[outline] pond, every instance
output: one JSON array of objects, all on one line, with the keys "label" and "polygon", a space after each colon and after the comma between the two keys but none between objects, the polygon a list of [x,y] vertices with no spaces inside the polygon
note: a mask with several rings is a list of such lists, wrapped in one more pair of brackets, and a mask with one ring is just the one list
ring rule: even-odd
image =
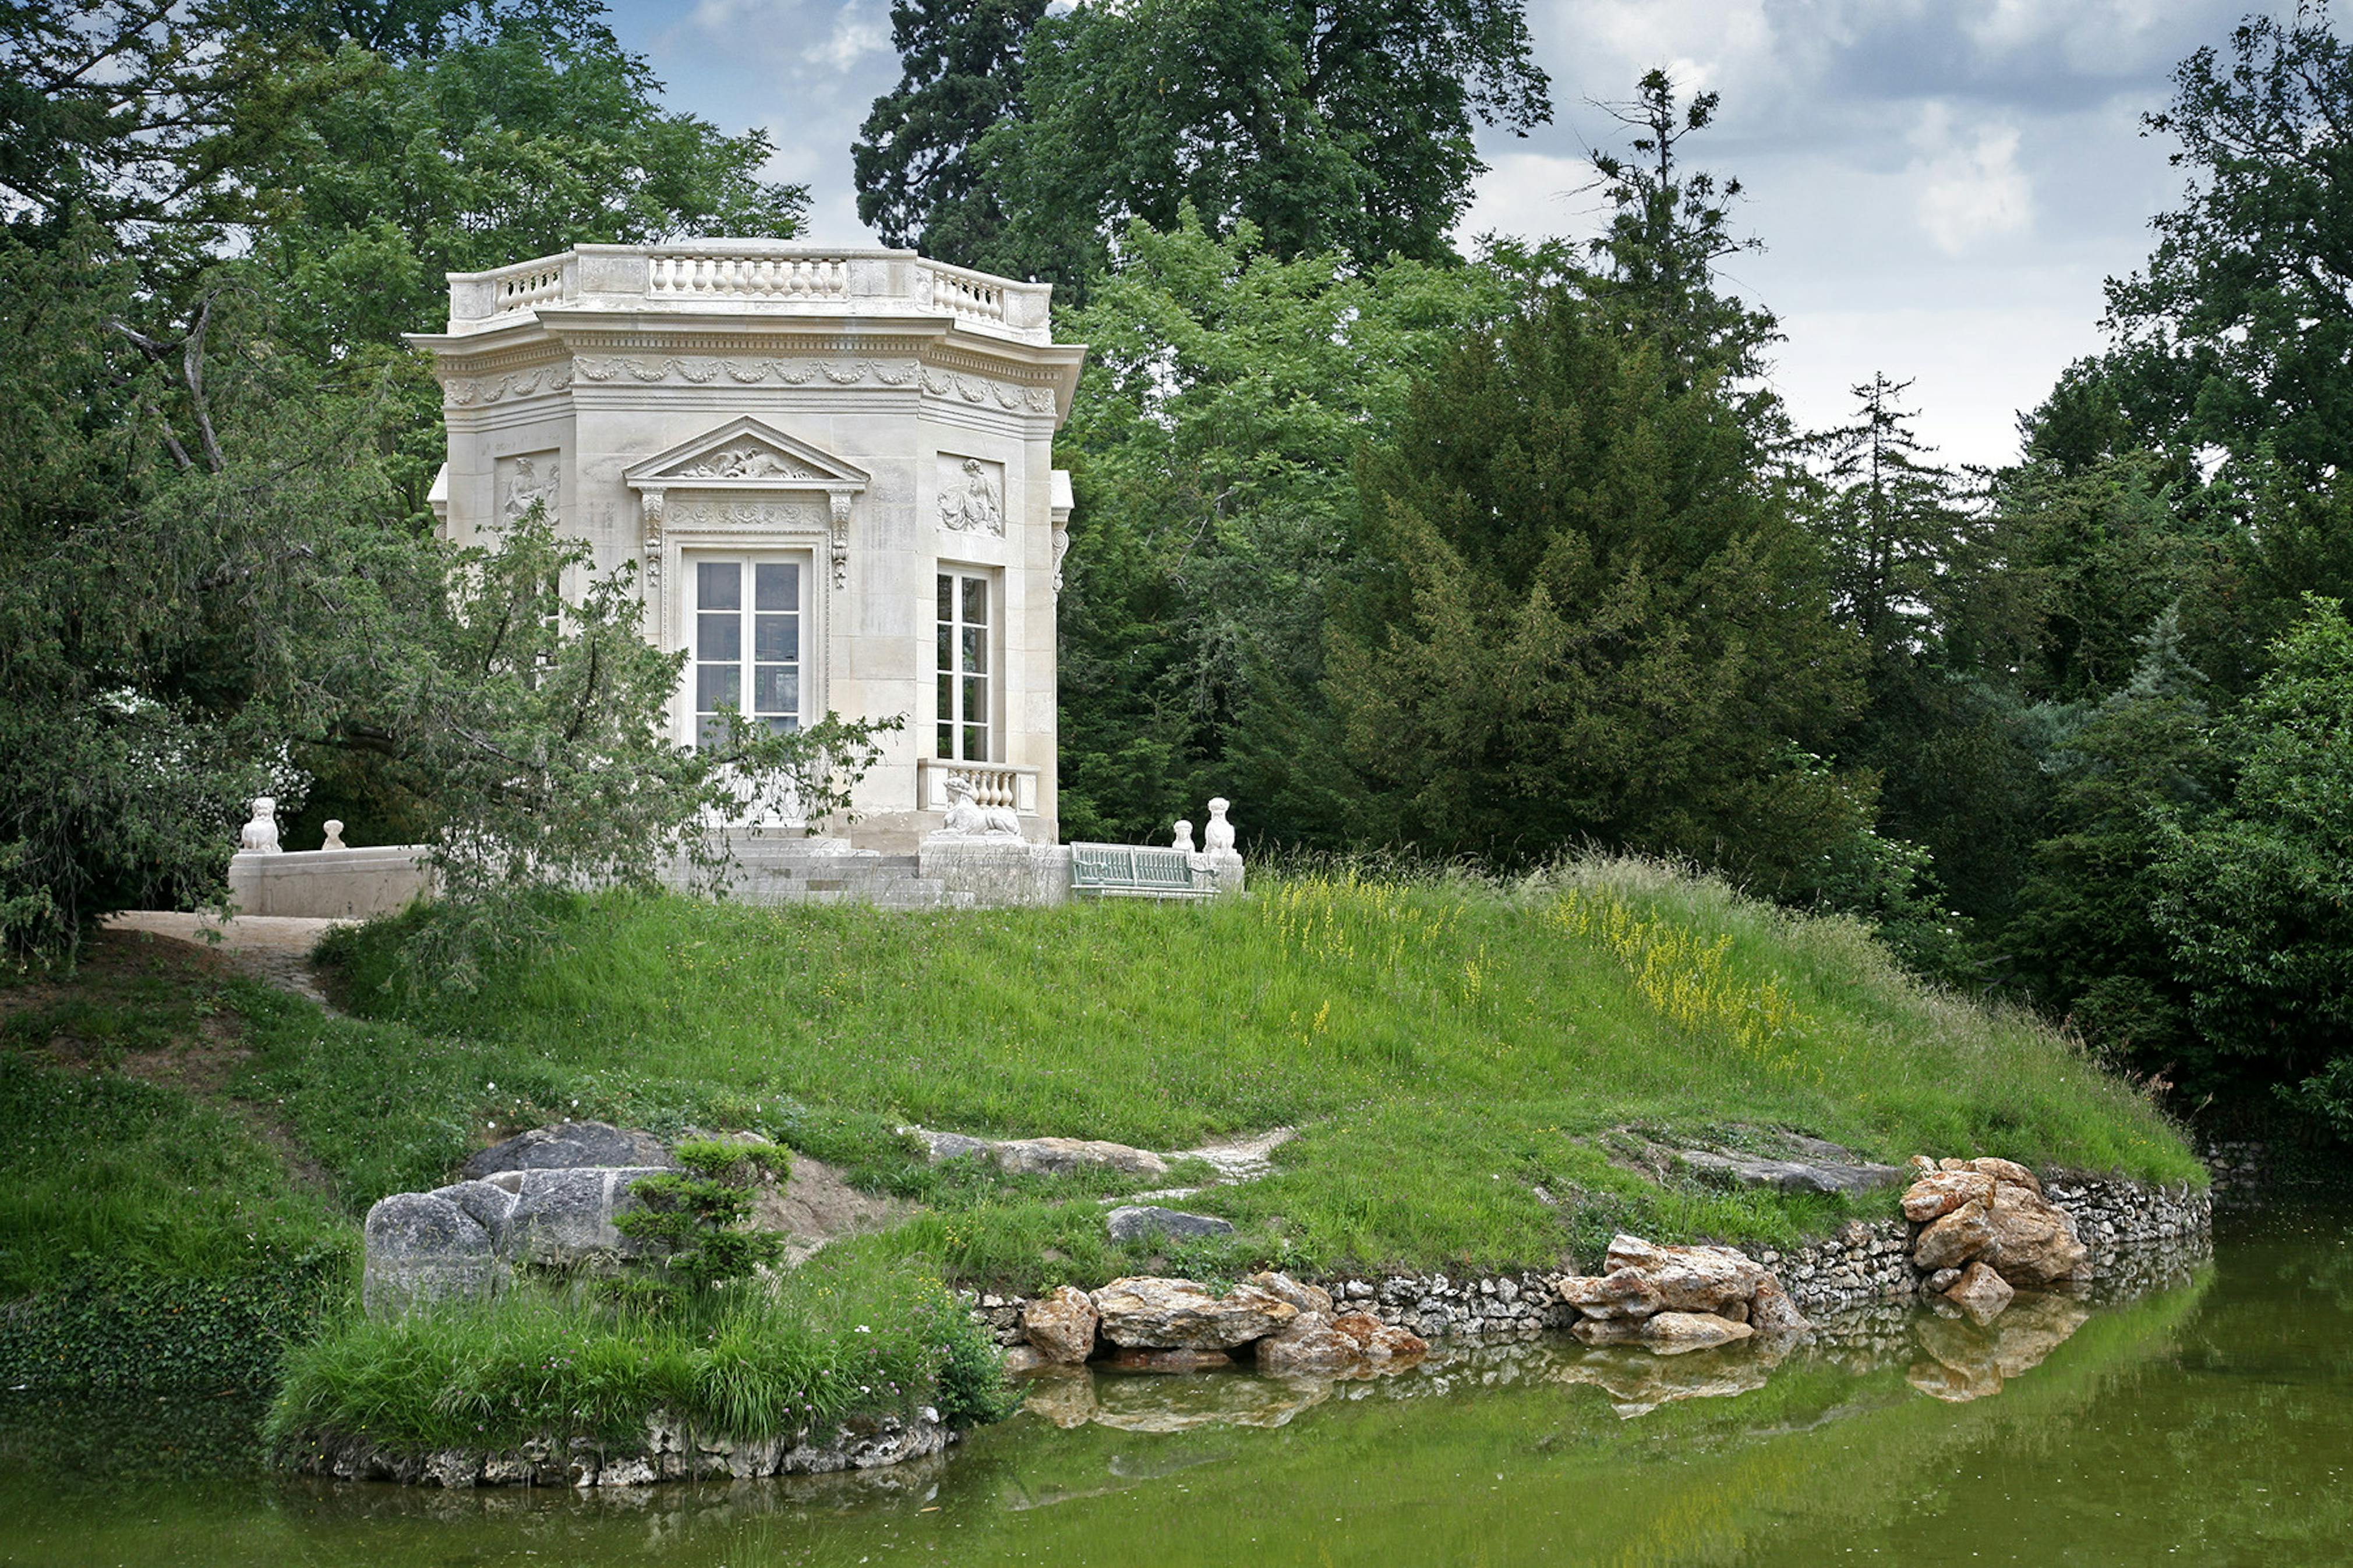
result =
[{"label": "pond", "polygon": [[657,1560],[683,1568],[755,1568],[767,1564],[1425,1564],[2295,1563],[2353,1559],[2353,1215],[2282,1208],[2218,1222],[2214,1258],[2138,1300],[2099,1305],[2025,1297],[1989,1330],[1934,1314],[1886,1315],[1771,1363],[1744,1346],[1668,1359],[1552,1340],[1437,1356],[1425,1367],[1377,1381],[1296,1385],[1246,1374],[1074,1379],[1033,1384],[1030,1408],[932,1463],[868,1475],[610,1493],[444,1492],[286,1480],[216,1459],[252,1413],[228,1401],[0,1404],[0,1563],[268,1565],[616,1564]]}]

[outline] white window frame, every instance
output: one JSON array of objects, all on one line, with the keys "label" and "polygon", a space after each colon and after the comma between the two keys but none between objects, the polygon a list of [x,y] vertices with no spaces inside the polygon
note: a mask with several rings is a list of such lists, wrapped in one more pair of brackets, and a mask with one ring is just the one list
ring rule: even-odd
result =
[{"label": "white window frame", "polygon": [[[996,569],[941,560],[935,566],[931,618],[934,631],[932,755],[943,760],[976,763],[1001,763],[1006,747],[1001,714],[1004,710],[1003,626],[1006,599],[1002,573]],[[983,596],[984,619],[976,624],[966,618],[968,584],[979,584]],[[967,709],[973,679],[980,681],[980,715],[976,721]],[[943,621],[939,613],[942,584],[950,584],[951,618]],[[967,670],[965,654],[976,639],[981,669]],[[979,755],[972,754],[975,729],[979,730]],[[956,668],[944,668],[944,654],[955,660]]]},{"label": "white window frame", "polygon": [[[758,665],[758,619],[763,614],[793,616],[796,657],[789,664],[796,681],[796,710],[782,716],[796,729],[808,723],[815,696],[817,611],[812,552],[698,545],[681,551],[680,560],[681,641],[688,657],[681,702],[681,741],[690,746],[701,746],[705,712],[702,703],[702,669],[725,661],[704,658],[703,616],[726,613],[703,609],[703,567],[731,563],[738,567],[735,667],[738,699],[751,688]],[[796,574],[792,609],[764,612],[757,607],[757,569],[776,565],[790,567]]]}]

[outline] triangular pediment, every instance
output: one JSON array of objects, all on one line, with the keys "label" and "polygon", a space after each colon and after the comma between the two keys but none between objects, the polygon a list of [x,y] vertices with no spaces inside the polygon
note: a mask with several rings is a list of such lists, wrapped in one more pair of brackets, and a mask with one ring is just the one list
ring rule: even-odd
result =
[{"label": "triangular pediment", "polygon": [[870,482],[870,475],[830,453],[745,416],[625,469],[624,480],[635,489],[700,488],[796,488],[860,490]]}]

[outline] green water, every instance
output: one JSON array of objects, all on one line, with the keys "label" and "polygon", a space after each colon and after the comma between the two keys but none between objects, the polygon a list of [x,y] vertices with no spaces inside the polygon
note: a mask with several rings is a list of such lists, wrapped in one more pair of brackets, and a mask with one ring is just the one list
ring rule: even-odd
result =
[{"label": "green water", "polygon": [[[1768,1363],[1740,1347],[1668,1360],[1551,1343],[1468,1353],[1378,1382],[1297,1386],[1242,1375],[1083,1380],[1037,1385],[1032,1409],[928,1465],[864,1476],[579,1495],[514,1491],[460,1493],[286,1481],[206,1459],[246,1415],[229,1404],[0,1406],[0,1563],[268,1565],[665,1564],[699,1568],[794,1564],[1630,1564],[2353,1563],[2353,1226],[2343,1215],[2277,1212],[2221,1226],[2213,1262],[2136,1301],[2092,1307],[2025,1298],[1989,1331],[1924,1315]],[[163,1452],[123,1432],[171,1432]]]}]

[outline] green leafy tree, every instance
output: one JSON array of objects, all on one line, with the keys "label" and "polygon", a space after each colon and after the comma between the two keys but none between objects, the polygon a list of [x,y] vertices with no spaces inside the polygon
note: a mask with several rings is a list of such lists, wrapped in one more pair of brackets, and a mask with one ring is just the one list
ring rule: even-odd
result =
[{"label": "green leafy tree", "polygon": [[1472,136],[1480,123],[1522,133],[1550,118],[1547,78],[1535,63],[1520,0],[1358,0],[1247,4],[1240,0],[1142,0],[1134,5],[1083,5],[1040,19],[1027,36],[1018,110],[979,141],[973,159],[987,171],[1007,221],[996,242],[975,254],[974,264],[1080,288],[1106,266],[1132,219],[1169,230],[1188,202],[1212,234],[1228,235],[1246,219],[1279,258],[1337,251],[1366,266],[1391,255],[1439,261],[1482,170]]},{"label": "green leafy tree", "polygon": [[601,22],[554,26],[534,12],[495,9],[450,26],[441,47],[403,61],[376,59],[358,85],[306,109],[257,178],[267,229],[258,250],[308,349],[323,359],[397,345],[401,332],[438,330],[447,314],[444,272],[484,269],[584,243],[644,243],[699,233],[787,237],[797,231],[807,188],[769,184],[757,175],[772,150],[762,132],[728,137],[707,121],[658,106],[659,85],[643,60],[622,51]]},{"label": "green leafy tree", "polygon": [[2303,617],[2273,648],[2273,668],[2222,732],[2239,765],[2227,802],[2198,821],[2169,824],[2158,847],[2151,911],[2157,927],[2170,939],[2176,973],[2189,990],[2191,1010],[2216,1074],[2290,1085],[2320,1077],[2312,1092],[2325,1110],[2331,1083],[2341,1089],[2353,1052],[2353,629],[2337,604],[2315,596]]},{"label": "green leafy tree", "polygon": [[789,1155],[771,1145],[704,1140],[681,1142],[674,1152],[681,1172],[638,1179],[629,1189],[639,1204],[615,1215],[616,1228],[653,1251],[646,1268],[616,1282],[622,1296],[673,1310],[692,1310],[783,1258],[786,1239],[779,1233],[748,1228],[755,1184],[764,1179],[782,1180],[789,1169]]},{"label": "green leafy tree", "polygon": [[1077,503],[1061,615],[1062,823],[1075,837],[1157,837],[1214,794],[1250,802],[1250,829],[1282,841],[1337,844],[1347,836],[1352,792],[1320,690],[1327,602],[1356,555],[1357,496],[1349,473],[1358,444],[1385,435],[1403,412],[1415,383],[1458,334],[1506,313],[1516,296],[1499,269],[1397,261],[1357,270],[1337,255],[1274,258],[1249,226],[1217,237],[1187,209],[1171,232],[1131,225],[1115,265],[1083,308],[1063,314],[1063,331],[1091,343],[1090,365],[1058,449],[1072,466]]},{"label": "green leafy tree", "polygon": [[1514,317],[1469,338],[1418,391],[1394,437],[1360,467],[1360,506],[1370,563],[1332,638],[1330,692],[1384,837],[1511,860],[1548,855],[1587,839],[1693,857],[1789,897],[1818,891],[1827,852],[1869,827],[1871,783],[1811,764],[1858,707],[1859,646],[1831,618],[1820,553],[1798,517],[1781,407],[1748,378],[1771,320],[1716,298],[1710,265],[1729,245],[1725,207],[1673,158],[1674,144],[1714,107],[1678,109],[1664,75],[1645,77],[1640,121],[1654,138],[1649,164],[1614,175],[1620,210],[1600,253],[1610,270],[1539,282]]},{"label": "green leafy tree", "polygon": [[960,265],[979,265],[1004,247],[1007,217],[994,172],[979,156],[978,143],[1020,103],[1022,51],[1030,29],[1048,9],[1045,0],[892,0],[892,41],[903,65],[898,87],[876,100],[851,150],[860,217],[892,246],[913,246],[925,255]]},{"label": "green leafy tree", "polygon": [[2161,880],[2158,864],[2170,821],[2193,820],[2212,805],[2225,769],[2211,742],[2211,682],[2186,657],[2179,616],[2168,608],[2138,640],[2143,655],[2131,679],[2104,700],[2043,710],[2052,731],[2043,764],[2052,783],[2048,814],[2003,936],[2021,983],[2049,1010],[2066,1016],[2089,1041],[2196,1093],[2216,1087],[2189,1020],[2187,990],[2177,981],[2171,953],[2150,910]]},{"label": "green leafy tree", "polygon": [[2123,404],[2147,444],[2184,453],[2211,444],[2243,458],[2263,447],[2306,477],[2353,463],[2353,388],[2343,373],[2353,348],[2353,52],[2336,37],[2325,5],[2300,5],[2291,19],[2253,16],[2235,28],[2226,49],[2200,48],[2176,69],[2172,103],[2147,120],[2149,130],[2179,140],[2173,161],[2194,175],[2180,206],[2154,219],[2159,240],[2146,269],[2110,286],[2111,366]]}]

